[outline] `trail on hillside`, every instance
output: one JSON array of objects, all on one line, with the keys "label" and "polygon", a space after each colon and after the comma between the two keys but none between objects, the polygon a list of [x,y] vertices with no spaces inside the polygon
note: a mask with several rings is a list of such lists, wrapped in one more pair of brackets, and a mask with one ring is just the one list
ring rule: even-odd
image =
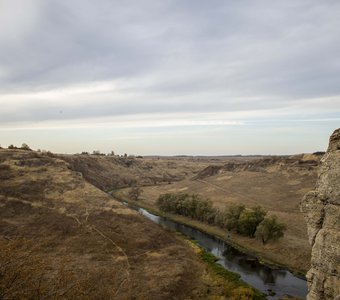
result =
[{"label": "trail on hillside", "polygon": [[[121,288],[126,282],[129,283],[131,282],[130,270],[131,268],[129,261],[129,259],[125,251],[119,246],[109,237],[102,232],[94,225],[87,225],[95,231],[102,237],[107,240],[118,249],[120,253],[122,253],[125,259],[127,265],[126,272],[127,278],[123,280],[122,281],[119,286],[115,294],[115,296],[117,296]],[[131,296],[131,284],[128,285],[129,293]]]},{"label": "trail on hillside", "polygon": [[248,196],[244,194],[228,190],[216,184],[212,183],[209,182],[201,179],[195,179],[196,181],[212,186],[217,189],[222,191],[228,194],[228,195],[232,195],[246,199],[250,201],[251,201],[255,200],[253,199]]}]

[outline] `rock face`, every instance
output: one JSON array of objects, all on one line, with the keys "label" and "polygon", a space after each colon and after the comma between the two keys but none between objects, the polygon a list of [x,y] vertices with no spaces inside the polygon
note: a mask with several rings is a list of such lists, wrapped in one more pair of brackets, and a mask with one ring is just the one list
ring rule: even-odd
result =
[{"label": "rock face", "polygon": [[309,293],[307,297],[308,300],[335,299],[340,299],[340,127],[331,135],[328,149],[321,161],[317,183],[315,189],[305,195],[300,207],[307,223],[309,241],[312,247],[311,268],[307,274]]}]

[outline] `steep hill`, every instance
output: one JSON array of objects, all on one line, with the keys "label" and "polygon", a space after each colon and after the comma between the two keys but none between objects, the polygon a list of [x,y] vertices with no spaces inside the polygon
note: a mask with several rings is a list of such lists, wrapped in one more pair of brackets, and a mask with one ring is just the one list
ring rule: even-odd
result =
[{"label": "steep hill", "polygon": [[146,185],[167,184],[173,182],[180,181],[192,176],[208,165],[207,162],[174,159],[140,158],[136,158],[113,156],[79,155],[55,155],[55,157],[65,160],[74,171],[81,172],[86,180],[102,190],[106,190],[134,185]]},{"label": "steep hill", "polygon": [[206,299],[208,287],[202,282],[204,268],[190,248],[182,241],[113,199],[84,180],[81,173],[73,171],[74,166],[61,159],[30,151],[0,149],[0,246],[1,250],[0,257],[0,299],[32,298],[113,299]]}]

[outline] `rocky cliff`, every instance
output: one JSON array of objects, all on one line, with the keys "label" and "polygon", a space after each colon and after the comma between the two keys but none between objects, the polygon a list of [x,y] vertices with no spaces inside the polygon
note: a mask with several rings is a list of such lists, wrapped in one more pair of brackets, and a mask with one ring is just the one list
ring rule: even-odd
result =
[{"label": "rocky cliff", "polygon": [[335,299],[340,299],[340,127],[331,136],[327,152],[322,159],[319,171],[318,179],[314,190],[306,194],[301,204],[301,209],[307,222],[309,241],[312,247],[311,268],[307,274],[309,289],[308,300]]}]

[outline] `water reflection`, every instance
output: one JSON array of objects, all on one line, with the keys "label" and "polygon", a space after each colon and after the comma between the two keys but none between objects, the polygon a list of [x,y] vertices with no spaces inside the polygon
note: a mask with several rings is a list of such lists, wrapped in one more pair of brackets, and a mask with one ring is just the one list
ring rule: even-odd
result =
[{"label": "water reflection", "polygon": [[141,208],[132,207],[151,220],[169,229],[180,232],[186,236],[197,241],[199,245],[207,251],[213,254],[219,259],[217,262],[224,267],[239,274],[244,281],[263,292],[274,291],[276,296],[268,296],[268,299],[278,299],[284,295],[288,295],[301,298],[305,298],[307,293],[307,286],[306,281],[295,276],[290,271],[279,269],[274,269],[262,264],[255,258],[245,254],[226,244],[221,240],[185,225],[177,223],[162,217],[156,216]]}]

